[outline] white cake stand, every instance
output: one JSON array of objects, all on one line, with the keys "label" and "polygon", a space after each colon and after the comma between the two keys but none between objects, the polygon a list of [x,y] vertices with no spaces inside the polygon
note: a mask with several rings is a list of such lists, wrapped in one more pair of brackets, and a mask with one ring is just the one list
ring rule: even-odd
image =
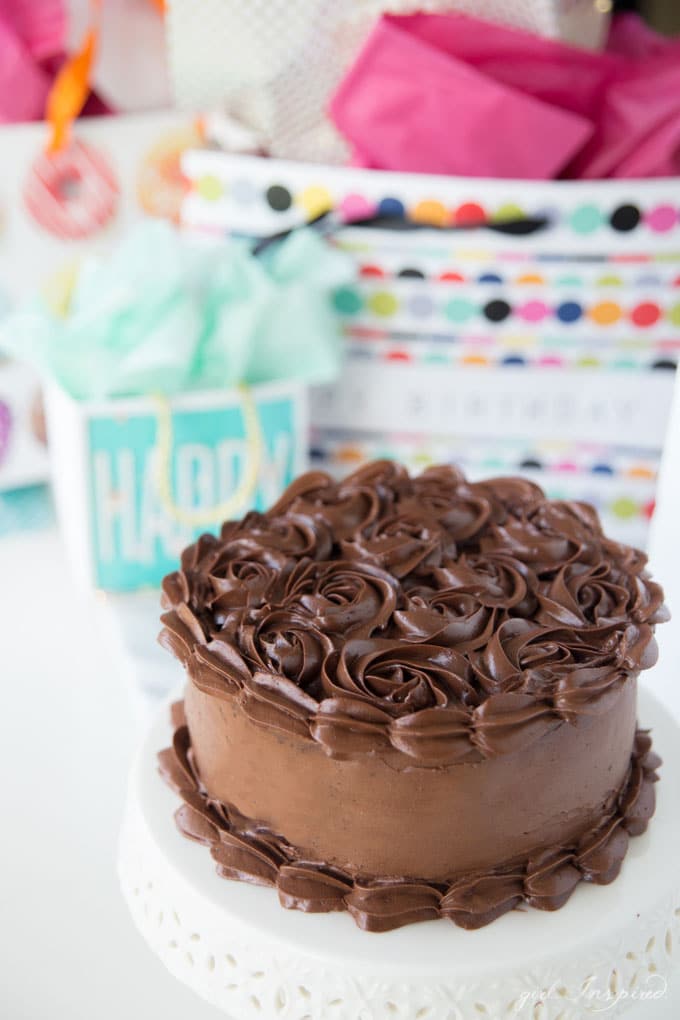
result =
[{"label": "white cake stand", "polygon": [[220,879],[206,847],[191,842],[177,832],[172,815],[180,802],[157,775],[156,752],[170,742],[167,710],[149,732],[132,771],[128,804],[120,842],[119,872],[123,893],[142,936],[175,976],[235,1020],[578,1020],[595,1016],[669,1020],[677,1017],[672,979],[680,967],[680,811],[680,730],[657,702],[643,692],[640,707],[640,724],[653,728],[654,746],[664,759],[657,795],[657,810],[647,833],[631,840],[620,878],[607,887],[580,885],[566,906],[553,914],[534,910],[511,912],[480,931],[463,931],[444,919],[421,923],[383,934],[362,933],[347,913],[311,915],[283,909],[274,890]]}]

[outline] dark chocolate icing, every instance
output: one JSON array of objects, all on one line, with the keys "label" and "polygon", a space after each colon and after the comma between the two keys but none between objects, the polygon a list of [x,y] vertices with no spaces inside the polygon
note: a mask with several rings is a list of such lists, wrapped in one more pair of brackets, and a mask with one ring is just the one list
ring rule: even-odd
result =
[{"label": "dark chocolate icing", "polygon": [[182,569],[164,579],[163,643],[182,660],[197,687],[218,697],[238,698],[246,712],[262,724],[310,736],[331,755],[351,757],[389,746],[422,767],[505,754],[538,739],[560,721],[605,711],[626,678],[655,663],[654,624],[666,618],[661,588],[646,575],[644,555],[605,538],[595,512],[585,504],[549,501],[538,487],[520,479],[497,479],[471,485],[455,468],[435,467],[412,479],[400,466],[386,461],[370,464],[338,484],[319,471],[298,478],[268,514],[250,513],[241,521],[225,523],[220,539],[205,534],[182,556]]}]

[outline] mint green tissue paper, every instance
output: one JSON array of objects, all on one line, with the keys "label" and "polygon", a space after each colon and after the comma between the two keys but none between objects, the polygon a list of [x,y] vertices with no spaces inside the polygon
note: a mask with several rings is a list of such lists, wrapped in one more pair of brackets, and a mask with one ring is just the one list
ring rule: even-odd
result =
[{"label": "mint green tissue paper", "polygon": [[190,238],[162,221],[145,221],[134,229],[106,258],[88,259],[80,266],[65,316],[58,315],[42,297],[4,320],[0,327],[0,349],[31,364],[43,375],[56,381],[77,400],[156,393],[170,395],[191,390],[225,388],[238,384],[293,379],[309,383],[327,381],[336,376],[340,361],[340,333],[330,302],[331,291],[351,277],[350,261],[310,230],[302,229],[271,245],[257,258],[246,241],[212,241]]}]

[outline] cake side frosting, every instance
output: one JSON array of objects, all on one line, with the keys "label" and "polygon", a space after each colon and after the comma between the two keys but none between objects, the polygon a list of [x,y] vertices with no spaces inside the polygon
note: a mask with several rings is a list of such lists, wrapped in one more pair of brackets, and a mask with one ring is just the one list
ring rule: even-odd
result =
[{"label": "cake side frosting", "polygon": [[562,908],[581,881],[607,885],[617,877],[631,837],[645,832],[655,806],[654,785],[660,760],[651,748],[649,733],[637,730],[626,776],[610,811],[573,843],[544,847],[522,861],[467,873],[442,883],[406,876],[367,876],[334,867],[325,862],[306,859],[285,839],[244,819],[232,805],[214,799],[207,793],[196,768],[182,704],[173,705],[174,734],[172,747],[160,752],[160,773],[184,801],[175,816],[182,834],[210,848],[219,876],[276,888],[283,907],[310,912],[349,911],[360,928],[380,933],[408,924],[443,917],[468,930],[481,927],[522,904],[547,911]]},{"label": "cake side frosting", "polygon": [[644,554],[605,538],[595,512],[585,504],[552,502],[534,484],[515,478],[470,484],[454,468],[435,468],[414,479],[391,462],[376,462],[337,484],[320,472],[301,476],[266,515],[254,513],[224,526],[220,539],[206,535],[184,552],[181,570],[165,579],[162,642],[184,663],[196,687],[217,697],[238,698],[243,710],[260,724],[307,736],[336,757],[398,752],[407,764],[435,767],[511,753],[539,739],[562,721],[606,711],[627,677],[655,663],[653,625],[665,618],[661,588],[646,575]]}]

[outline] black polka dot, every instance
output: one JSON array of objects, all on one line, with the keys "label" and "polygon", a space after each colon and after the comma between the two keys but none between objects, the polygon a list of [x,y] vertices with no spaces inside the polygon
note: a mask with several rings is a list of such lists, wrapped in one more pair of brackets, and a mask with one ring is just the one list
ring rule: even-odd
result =
[{"label": "black polka dot", "polygon": [[410,267],[404,267],[397,273],[398,277],[403,278],[425,279],[425,275],[423,271],[419,269]]},{"label": "black polka dot", "polygon": [[653,362],[651,367],[655,370],[670,371],[676,372],[677,364],[675,360],[669,359],[660,359]]},{"label": "black polka dot", "polygon": [[532,458],[528,458],[520,462],[519,468],[524,469],[542,469],[542,463],[538,460]]},{"label": "black polka dot", "polygon": [[488,320],[494,322],[500,322],[506,319],[511,314],[511,306],[504,300],[497,299],[489,302],[483,307],[483,313]]},{"label": "black polka dot", "polygon": [[616,208],[610,216],[610,224],[613,229],[622,232],[626,232],[631,231],[636,228],[641,218],[641,213],[637,206],[630,204],[625,204]]},{"label": "black polka dot", "polygon": [[290,191],[285,187],[281,185],[272,185],[267,189],[266,198],[269,205],[274,211],[281,212],[288,210],[292,203],[292,197]]}]

